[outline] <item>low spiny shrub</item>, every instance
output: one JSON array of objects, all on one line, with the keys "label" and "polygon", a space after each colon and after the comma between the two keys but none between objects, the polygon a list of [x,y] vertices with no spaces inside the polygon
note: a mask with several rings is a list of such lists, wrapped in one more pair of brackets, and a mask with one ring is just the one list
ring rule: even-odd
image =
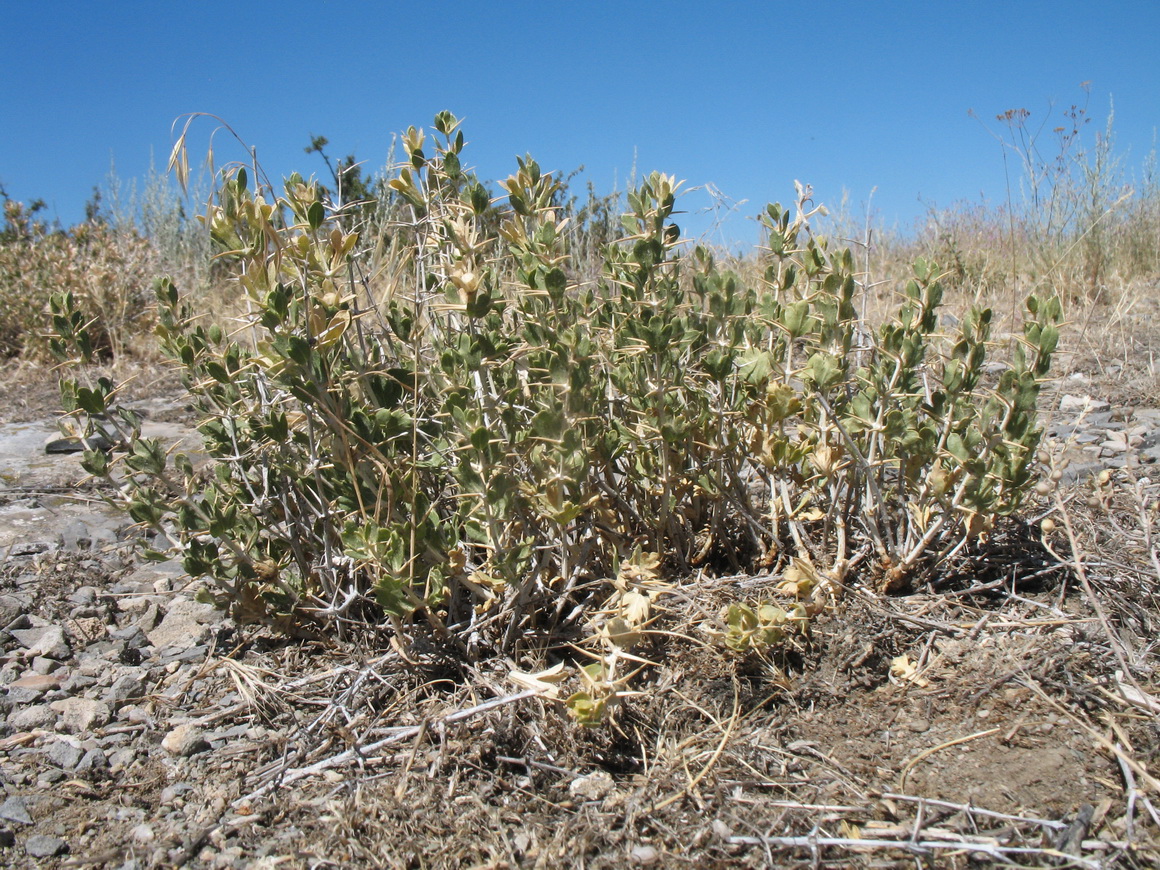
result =
[{"label": "low spiny shrub", "polygon": [[[827,597],[857,579],[887,591],[904,589],[1017,510],[1031,483],[1038,439],[1034,405],[1058,339],[1059,301],[1032,296],[1010,366],[987,365],[991,311],[973,309],[949,337],[939,333],[940,282],[937,267],[921,260],[900,291],[898,312],[875,330],[857,317],[854,259],[811,234],[807,192],[790,209],[771,204],[764,213],[763,279],[746,285],[702,247],[689,250],[672,220],[680,184],[656,172],[627,194],[622,236],[604,244],[599,277],[574,259],[568,218],[559,207],[560,183],[527,156],[496,199],[463,164],[464,136],[455,117],[441,112],[430,134],[411,128],[403,138],[407,160],[389,183],[393,220],[387,266],[312,183],[292,174],[279,196],[237,167],[225,170],[204,218],[251,311],[236,325],[192,309],[168,278],[156,282],[160,346],[183,370],[212,464],[204,471],[141,434],[138,416],[117,406],[115,383],[62,380],[64,406],[85,428],[101,428],[128,448],[120,453],[86,452],[86,469],[116,481],[131,517],[154,532],[155,551],[177,550],[191,575],[209,578],[212,598],[244,621],[264,621],[287,631],[338,633],[379,626],[406,643],[421,633],[470,657],[544,646],[601,621],[614,654],[646,624],[661,572],[766,566],[797,604],[736,606],[724,618],[722,635],[735,650],[762,648],[796,633]],[[85,320],[67,293],[54,299],[55,351],[77,363],[92,351]],[[574,705],[590,720],[616,684],[607,658],[585,672],[595,688]]]}]

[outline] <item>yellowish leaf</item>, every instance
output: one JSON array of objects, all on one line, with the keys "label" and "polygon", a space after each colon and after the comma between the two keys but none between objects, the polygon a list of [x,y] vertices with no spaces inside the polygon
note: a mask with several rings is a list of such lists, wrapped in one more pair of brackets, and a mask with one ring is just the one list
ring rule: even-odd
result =
[{"label": "yellowish leaf", "polygon": [[649,617],[651,601],[649,596],[636,591],[629,590],[621,595],[620,606],[620,613],[623,620],[631,626],[639,626],[645,623]]},{"label": "yellowish leaf", "polygon": [[554,699],[558,697],[559,688],[557,684],[566,679],[567,675],[564,668],[565,663],[561,662],[546,670],[532,674],[519,671],[511,671],[507,677],[518,686],[538,692],[546,697]]},{"label": "yellowish leaf", "polygon": [[908,655],[904,654],[903,655],[892,658],[890,672],[893,677],[912,683],[921,687],[929,686],[929,681],[919,675],[918,669],[915,664],[911,662]]},{"label": "yellowish leaf", "polygon": [[622,618],[617,617],[607,621],[602,633],[609,642],[620,649],[627,650],[639,643],[642,634]]},{"label": "yellowish leaf", "polygon": [[654,581],[660,576],[659,567],[662,559],[658,554],[648,553],[638,551],[622,563],[615,583],[618,588],[626,589],[635,584],[642,584]]}]

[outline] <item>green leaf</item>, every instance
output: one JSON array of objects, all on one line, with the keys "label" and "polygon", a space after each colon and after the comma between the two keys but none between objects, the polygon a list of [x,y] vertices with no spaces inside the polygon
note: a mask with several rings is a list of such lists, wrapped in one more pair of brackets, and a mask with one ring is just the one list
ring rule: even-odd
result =
[{"label": "green leaf", "polygon": [[738,362],[738,367],[742,378],[748,383],[758,385],[768,382],[773,372],[773,360],[771,354],[764,350],[753,348],[740,355]]},{"label": "green leaf", "polygon": [[308,224],[311,230],[318,230],[321,226],[325,219],[325,209],[322,203],[316,200],[307,208],[307,218]]},{"label": "green leaf", "polygon": [[81,387],[76,390],[76,404],[79,409],[93,415],[102,415],[106,413],[107,409],[106,396],[102,391]]},{"label": "green leaf", "polygon": [[588,728],[593,728],[598,726],[603,722],[607,712],[608,698],[597,699],[587,692],[577,692],[568,698],[565,702],[570,714],[579,725]]},{"label": "green leaf", "polygon": [[842,368],[837,359],[829,353],[819,351],[810,357],[803,371],[805,378],[810,381],[820,390],[825,390],[837,384],[842,379]]},{"label": "green leaf", "polygon": [[793,338],[799,338],[808,331],[809,301],[802,300],[786,306],[783,318],[783,325]]}]

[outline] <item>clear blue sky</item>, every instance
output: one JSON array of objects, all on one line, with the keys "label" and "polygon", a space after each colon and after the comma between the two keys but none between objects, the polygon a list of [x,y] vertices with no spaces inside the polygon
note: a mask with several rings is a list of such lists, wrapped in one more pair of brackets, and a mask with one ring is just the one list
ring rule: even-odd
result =
[{"label": "clear blue sky", "polygon": [[[486,180],[507,177],[517,155],[529,152],[546,168],[568,172],[580,166],[602,192],[624,184],[632,169],[666,171],[694,186],[711,183],[753,215],[769,200],[790,200],[795,178],[812,184],[820,201],[836,205],[846,189],[856,211],[870,197],[885,222],[911,222],[929,205],[1005,198],[1002,151],[968,110],[988,120],[1007,108],[1026,107],[1040,120],[1053,100],[1059,109],[1083,98],[1079,83],[1091,81],[1091,112],[1101,124],[1114,96],[1118,148],[1130,166],[1140,167],[1160,126],[1160,1],[1107,2],[926,0],[922,2],[600,2],[328,2],[324,0],[148,2],[128,0],[5,1],[1,12],[5,68],[0,80],[0,181],[14,200],[46,199],[50,215],[66,225],[79,221],[93,185],[103,184],[113,160],[123,181],[143,175],[152,160],[163,169],[172,143],[171,123],[184,112],[212,112],[227,120],[254,147],[271,175],[324,173],[320,158],[302,153],[312,134],[326,135],[336,156],[353,152],[373,169],[385,164],[392,134],[448,108],[466,121],[467,159]],[[729,238],[753,241],[753,225],[740,216],[724,228]],[[688,217],[686,227],[700,230],[706,219]],[[685,207],[698,209],[706,200],[690,197]],[[222,139],[218,158],[233,156]]]}]

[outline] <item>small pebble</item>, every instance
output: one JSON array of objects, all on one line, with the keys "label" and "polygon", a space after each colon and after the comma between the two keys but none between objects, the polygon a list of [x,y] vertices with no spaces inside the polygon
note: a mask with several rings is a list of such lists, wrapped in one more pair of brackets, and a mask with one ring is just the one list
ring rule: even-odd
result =
[{"label": "small pebble", "polygon": [[650,866],[659,862],[660,856],[658,852],[654,847],[641,845],[634,848],[631,853],[631,857],[636,864],[643,866]]},{"label": "small pebble", "polygon": [[58,838],[44,835],[34,835],[25,841],[25,850],[29,856],[38,858],[58,856],[68,851],[68,846],[66,842]]},{"label": "small pebble", "polygon": [[4,820],[21,824],[32,824],[33,820],[22,797],[16,796],[9,796],[0,806],[0,817]]},{"label": "small pebble", "polygon": [[176,727],[168,733],[161,743],[163,749],[172,754],[181,757],[187,757],[209,748],[204,732],[195,725],[188,723]]}]

